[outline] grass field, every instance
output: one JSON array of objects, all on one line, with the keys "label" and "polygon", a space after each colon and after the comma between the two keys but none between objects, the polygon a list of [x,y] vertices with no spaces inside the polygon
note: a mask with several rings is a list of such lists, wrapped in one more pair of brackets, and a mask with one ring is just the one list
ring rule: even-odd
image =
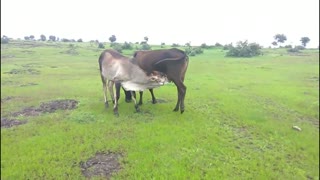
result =
[{"label": "grass field", "polygon": [[[103,173],[103,168],[97,170],[87,161],[98,153],[116,156],[112,161],[115,170],[111,177],[117,179],[319,179],[319,50],[305,50],[299,54],[287,54],[286,49],[264,49],[264,55],[253,58],[227,58],[221,49],[204,50],[204,54],[191,57],[185,80],[187,88],[184,115],[173,111],[177,98],[176,85],[170,84],[153,90],[160,103],[153,105],[148,90],[144,94],[144,102],[140,113],[136,113],[133,103],[125,103],[123,91],[119,103],[119,117],[115,117],[111,108],[105,109],[103,100],[102,85],[98,68],[98,57],[102,50],[85,43],[76,43],[72,46],[67,43],[13,42],[1,46],[1,127],[1,180],[24,179],[86,179],[84,169],[93,174]],[[78,101],[77,108],[66,110],[56,110],[41,104],[67,99]],[[2,124],[4,120],[14,120],[25,124],[5,128]],[[131,56],[134,51],[124,51],[125,55]],[[299,126],[303,131],[294,130],[292,126]],[[92,179],[101,179],[105,176],[91,176]]]}]

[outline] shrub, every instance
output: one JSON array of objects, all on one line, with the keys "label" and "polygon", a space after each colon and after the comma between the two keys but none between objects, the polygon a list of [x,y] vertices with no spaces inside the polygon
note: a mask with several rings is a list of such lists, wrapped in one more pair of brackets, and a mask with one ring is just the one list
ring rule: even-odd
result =
[{"label": "shrub", "polygon": [[105,48],[104,44],[103,43],[99,43],[98,46],[98,48],[103,48],[101,49]]},{"label": "shrub", "polygon": [[229,50],[233,48],[233,47],[232,43],[228,44],[227,44],[223,46],[223,50]]},{"label": "shrub", "polygon": [[239,41],[236,47],[231,47],[227,53],[226,52],[226,56],[239,57],[250,57],[257,56],[261,54],[261,46],[258,44],[254,43],[250,43],[250,45],[247,41],[241,42],[243,41]]},{"label": "shrub", "polygon": [[7,36],[3,36],[1,39],[1,44],[5,44],[9,43],[9,38]]},{"label": "shrub", "polygon": [[142,44],[142,47],[141,45],[140,50],[151,50],[151,46],[148,44]]},{"label": "shrub", "polygon": [[290,48],[291,50],[292,46],[293,45],[287,45],[283,47],[288,48]]},{"label": "shrub", "polygon": [[131,43],[124,42],[123,46],[122,44],[122,49],[125,49],[132,50],[133,48]]},{"label": "shrub", "polygon": [[198,54],[202,54],[203,52],[202,48],[198,47],[189,47],[185,49],[185,53],[190,56],[194,56]]},{"label": "shrub", "polygon": [[122,46],[122,45],[118,43],[111,43],[113,44],[112,47],[113,49],[120,53],[122,53],[122,49],[123,51]]},{"label": "shrub", "polygon": [[172,47],[179,47],[179,44],[174,43],[173,42]]}]

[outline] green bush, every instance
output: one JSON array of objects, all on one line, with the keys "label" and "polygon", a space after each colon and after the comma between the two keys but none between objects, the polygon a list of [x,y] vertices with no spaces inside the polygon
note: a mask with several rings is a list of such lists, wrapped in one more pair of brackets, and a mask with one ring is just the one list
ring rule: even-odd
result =
[{"label": "green bush", "polygon": [[98,48],[103,48],[101,49],[105,48],[104,44],[103,43],[99,43],[98,46]]},{"label": "green bush", "polygon": [[151,50],[151,46],[149,44],[145,43],[146,44],[142,44],[142,47],[141,45],[140,50]]},{"label": "green bush", "polygon": [[112,48],[117,51],[117,52],[122,53],[122,51],[123,49],[121,44],[117,43],[113,43],[113,44]]},{"label": "green bush", "polygon": [[226,54],[226,56],[237,57],[250,57],[257,56],[261,54],[261,46],[259,44],[255,43],[248,43],[247,41],[241,42],[243,41],[239,41],[237,44],[237,46],[235,47],[232,46]]},{"label": "green bush", "polygon": [[203,52],[202,48],[200,47],[189,47],[185,49],[185,53],[190,56],[194,56],[198,54],[202,54]]},{"label": "green bush", "polygon": [[133,48],[131,43],[124,42],[123,46],[122,44],[122,49],[125,49],[132,50]]}]

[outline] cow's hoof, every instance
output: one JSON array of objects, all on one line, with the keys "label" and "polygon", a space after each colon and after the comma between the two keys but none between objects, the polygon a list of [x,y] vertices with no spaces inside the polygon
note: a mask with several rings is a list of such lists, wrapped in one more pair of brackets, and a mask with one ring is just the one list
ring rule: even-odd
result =
[{"label": "cow's hoof", "polygon": [[177,108],[173,109],[173,111],[177,112],[179,109],[180,108]]},{"label": "cow's hoof", "polygon": [[184,111],[184,110],[179,111],[181,112],[182,115]]},{"label": "cow's hoof", "polygon": [[153,99],[152,104],[156,104],[157,102],[158,101],[154,100]]},{"label": "cow's hoof", "polygon": [[136,112],[140,112],[140,109],[138,105],[135,105],[135,108]]},{"label": "cow's hoof", "polygon": [[141,105],[144,103],[140,102],[137,104],[141,106]]},{"label": "cow's hoof", "polygon": [[108,108],[109,106],[108,102],[105,102],[105,108]]},{"label": "cow's hoof", "polygon": [[129,99],[125,99],[126,104],[127,103],[129,103],[133,100]]},{"label": "cow's hoof", "polygon": [[118,112],[114,112],[114,115],[117,117],[119,117],[119,113]]}]

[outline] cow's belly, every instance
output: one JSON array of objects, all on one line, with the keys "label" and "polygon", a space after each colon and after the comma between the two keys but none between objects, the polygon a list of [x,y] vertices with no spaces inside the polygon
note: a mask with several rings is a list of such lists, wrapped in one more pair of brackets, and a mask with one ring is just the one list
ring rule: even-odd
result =
[{"label": "cow's belly", "polygon": [[156,83],[158,82],[146,83],[142,84],[131,81],[126,81],[121,83],[123,87],[126,91],[143,91],[147,89],[151,89],[159,87],[165,84],[163,83]]}]

